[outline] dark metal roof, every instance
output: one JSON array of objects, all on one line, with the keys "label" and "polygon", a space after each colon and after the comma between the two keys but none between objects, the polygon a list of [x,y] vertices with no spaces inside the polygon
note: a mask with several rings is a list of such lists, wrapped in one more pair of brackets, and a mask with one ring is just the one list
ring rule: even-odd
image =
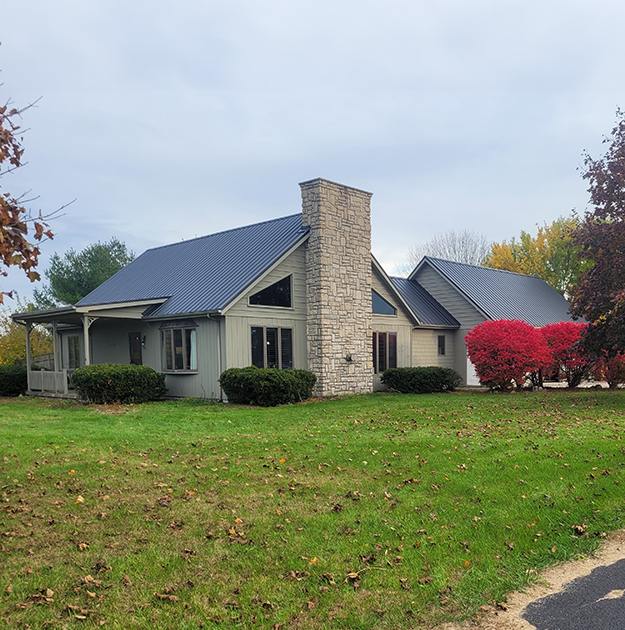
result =
[{"label": "dark metal roof", "polygon": [[567,300],[543,280],[539,278],[501,270],[471,265],[435,258],[425,257],[421,264],[425,261],[445,277],[485,314],[492,319],[520,319],[537,327],[549,323],[572,320]]},{"label": "dark metal roof", "polygon": [[392,277],[391,280],[399,293],[408,305],[422,325],[449,327],[459,328],[459,322],[431,295],[415,280],[397,277]]},{"label": "dark metal roof", "polygon": [[217,312],[224,308],[282,256],[307,235],[308,227],[302,225],[301,213],[148,250],[81,300],[76,306],[116,303],[161,298],[169,298],[162,304],[154,307],[144,316],[158,318],[198,313]]}]

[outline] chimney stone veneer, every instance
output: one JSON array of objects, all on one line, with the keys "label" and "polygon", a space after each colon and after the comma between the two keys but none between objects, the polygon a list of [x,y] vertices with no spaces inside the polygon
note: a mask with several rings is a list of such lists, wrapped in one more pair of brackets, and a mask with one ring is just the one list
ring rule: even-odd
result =
[{"label": "chimney stone veneer", "polygon": [[372,319],[371,291],[372,285],[371,246],[370,193],[322,179],[316,179],[301,183],[303,224],[311,227],[306,254],[307,342],[309,369],[317,375],[315,395],[328,396],[372,392],[373,380],[371,323]]}]

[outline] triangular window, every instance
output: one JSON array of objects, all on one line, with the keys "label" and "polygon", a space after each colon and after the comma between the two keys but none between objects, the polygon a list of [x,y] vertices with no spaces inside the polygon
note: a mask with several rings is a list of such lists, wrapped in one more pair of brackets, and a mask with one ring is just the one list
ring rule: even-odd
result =
[{"label": "triangular window", "polygon": [[374,314],[385,315],[396,315],[396,308],[384,298],[374,290],[372,290],[372,311]]},{"label": "triangular window", "polygon": [[250,296],[249,300],[249,304],[262,306],[285,307],[289,308],[292,306],[291,289],[291,276],[289,275],[260,291]]}]

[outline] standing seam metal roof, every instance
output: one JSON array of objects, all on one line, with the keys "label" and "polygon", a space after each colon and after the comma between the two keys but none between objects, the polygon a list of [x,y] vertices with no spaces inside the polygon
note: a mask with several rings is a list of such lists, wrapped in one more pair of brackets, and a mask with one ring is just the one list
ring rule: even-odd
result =
[{"label": "standing seam metal roof", "polygon": [[414,313],[421,325],[442,326],[457,328],[461,325],[444,307],[415,280],[397,277],[391,277],[391,280],[399,293]]},{"label": "standing seam metal roof", "polygon": [[536,326],[542,326],[549,323],[572,320],[568,303],[564,297],[540,278],[507,271],[477,266],[429,257],[423,259],[437,270],[489,317],[493,319],[519,319]]},{"label": "standing seam metal roof", "polygon": [[162,298],[168,298],[166,302],[150,310],[146,318],[158,318],[188,314],[215,312],[224,308],[291,248],[308,234],[309,228],[302,225],[302,214],[297,214],[176,243],[149,249],[82,299],[76,306],[84,306]]}]

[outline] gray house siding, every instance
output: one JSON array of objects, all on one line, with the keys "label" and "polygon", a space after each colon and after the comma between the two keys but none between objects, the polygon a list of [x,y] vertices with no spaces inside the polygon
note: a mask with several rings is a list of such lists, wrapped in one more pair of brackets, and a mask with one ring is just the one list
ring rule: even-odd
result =
[{"label": "gray house siding", "polygon": [[[143,365],[149,366],[159,372],[164,371],[162,367],[160,322],[148,322],[140,320],[109,320],[101,319],[95,321],[90,328],[91,354],[92,364],[112,363],[117,364],[126,364],[130,363],[129,342],[129,333],[139,333],[146,338],[142,352]],[[168,396],[179,397],[198,397],[212,399],[220,399],[219,376],[219,322],[203,316],[194,318],[197,328],[198,369],[196,373],[181,374],[167,373],[165,377]],[[62,344],[62,367],[68,368],[68,352],[67,337],[72,334],[79,335],[81,347],[81,363],[84,363],[84,350],[82,346],[82,329],[61,332]]]},{"label": "gray house siding", "polygon": [[[413,322],[409,315],[401,304],[389,290],[374,267],[372,275],[372,288],[397,309],[396,315],[386,315],[372,314],[372,332],[393,332],[397,333],[397,363],[398,367],[410,367],[412,359],[411,336]],[[381,389],[381,374],[374,374],[374,389]],[[372,341],[370,345],[372,352]]]},{"label": "gray house siding", "polygon": [[[307,369],[306,301],[305,266],[306,244],[303,244],[290,254],[259,282],[248,290],[232,305],[225,315],[224,338],[224,366],[229,367],[245,367],[251,365],[251,327],[256,326],[292,328],[294,368]],[[287,276],[291,276],[292,308],[258,306],[249,304],[249,297],[259,291],[282,279]]]},{"label": "gray house siding", "polygon": [[[412,366],[435,366],[456,369],[456,355],[457,351],[456,346],[457,330],[444,330],[415,328],[412,332]],[[446,338],[445,345],[446,350],[445,355],[438,355],[438,337],[440,334]]]},{"label": "gray house siding", "polygon": [[486,320],[485,316],[467,300],[460,292],[435,270],[431,268],[428,264],[424,264],[414,277],[443,307],[449,311],[460,324],[460,328],[453,335],[454,358],[453,367],[461,377],[464,383],[474,384],[472,380],[472,369],[468,362],[464,337],[474,326]]}]

